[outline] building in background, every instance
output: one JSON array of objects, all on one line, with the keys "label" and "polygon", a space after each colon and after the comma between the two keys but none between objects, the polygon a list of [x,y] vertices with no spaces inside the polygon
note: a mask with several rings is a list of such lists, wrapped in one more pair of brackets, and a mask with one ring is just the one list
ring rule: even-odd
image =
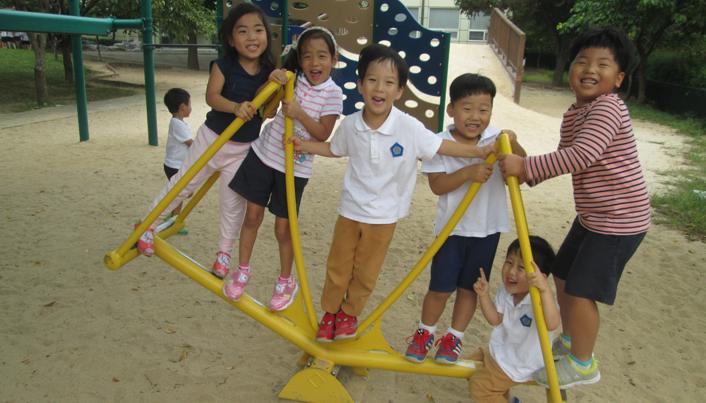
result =
[{"label": "building in background", "polygon": [[401,0],[421,25],[427,28],[437,30],[443,30],[452,34],[452,43],[486,43],[488,39],[488,27],[490,23],[490,17],[482,14],[469,18],[454,4],[454,0]]}]

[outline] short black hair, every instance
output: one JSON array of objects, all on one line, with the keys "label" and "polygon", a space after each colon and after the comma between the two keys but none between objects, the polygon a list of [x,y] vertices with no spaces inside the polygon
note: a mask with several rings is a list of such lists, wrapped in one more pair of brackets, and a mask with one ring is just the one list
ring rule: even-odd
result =
[{"label": "short black hair", "polygon": [[179,88],[173,88],[168,90],[164,97],[164,103],[167,107],[170,113],[174,113],[178,112],[181,104],[189,105],[190,95],[186,90]]},{"label": "short black hair", "polygon": [[496,94],[496,88],[492,80],[487,77],[478,74],[466,73],[457,77],[451,84],[449,92],[450,100],[452,105],[456,102],[465,97],[472,95],[476,95],[489,94],[492,101]]},{"label": "short black hair", "polygon": [[[548,275],[552,273],[556,255],[551,245],[543,238],[536,236],[529,236],[530,245],[534,261],[537,265],[542,273],[548,276]],[[508,248],[507,255],[517,252],[521,253],[519,239],[515,239]]]},{"label": "short black hair", "polygon": [[408,66],[402,57],[393,48],[379,44],[373,44],[364,48],[359,55],[358,70],[358,74],[360,81],[364,80],[369,65],[374,62],[387,62],[392,65],[398,76],[398,82],[400,89],[406,85],[408,78]]},{"label": "short black hair", "polygon": [[619,72],[626,72],[632,64],[635,47],[625,32],[617,28],[609,26],[597,27],[590,28],[583,32],[573,41],[569,54],[569,61],[573,61],[581,50],[593,47],[609,49],[618,65]]}]

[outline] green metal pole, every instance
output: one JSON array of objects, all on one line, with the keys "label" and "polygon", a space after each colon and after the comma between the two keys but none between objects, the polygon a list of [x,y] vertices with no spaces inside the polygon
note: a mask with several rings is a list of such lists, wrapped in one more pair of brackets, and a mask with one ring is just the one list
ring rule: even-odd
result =
[{"label": "green metal pole", "polygon": [[[224,7],[223,0],[217,0],[216,5],[216,16],[217,32],[219,33],[223,22],[224,16]],[[217,33],[217,45],[218,43],[217,51],[218,57],[221,58],[223,57],[224,53]]]},{"label": "green metal pole", "polygon": [[442,132],[445,130],[444,125],[445,108],[447,83],[448,81],[448,71],[450,51],[450,47],[451,33],[446,32],[444,35],[445,48],[444,49],[443,71],[441,83],[441,88],[439,110],[437,115],[438,117],[438,132]]},{"label": "green metal pole", "polygon": [[[76,34],[72,36],[73,60],[74,76],[76,97],[77,111],[80,138],[80,142],[89,140],[89,136],[87,112],[87,103],[85,83],[82,49],[82,39],[81,35]],[[72,16],[80,16],[79,0],[69,0],[69,11]]]},{"label": "green metal pole", "polygon": [[[282,37],[280,53],[283,51],[287,44],[289,36],[289,23],[288,0],[281,0],[282,8]],[[284,57],[282,57],[282,63],[284,63]]]},{"label": "green metal pole", "polygon": [[[154,58],[153,47],[149,46],[143,46],[146,104],[148,127],[148,139],[149,145],[158,146],[158,134],[156,116],[156,104],[154,68]],[[143,26],[142,30],[143,36],[143,45],[152,45],[152,38],[153,32],[152,21],[151,0],[141,0],[141,6]]]}]

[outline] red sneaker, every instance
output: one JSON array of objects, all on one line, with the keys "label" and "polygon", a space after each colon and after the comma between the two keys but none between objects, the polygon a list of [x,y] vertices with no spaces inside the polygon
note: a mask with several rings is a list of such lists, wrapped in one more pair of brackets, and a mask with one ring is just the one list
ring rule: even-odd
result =
[{"label": "red sneaker", "polygon": [[316,334],[316,342],[321,343],[329,343],[333,342],[334,336],[335,321],[336,319],[335,315],[331,313],[325,313],[320,324],[319,329]]},{"label": "red sneaker", "polygon": [[[154,242],[153,244],[154,231],[153,229],[149,229],[138,239],[137,244],[138,248],[142,254],[148,257],[153,256],[154,252]],[[137,229],[141,223],[135,224],[135,229]]]},{"label": "red sneaker", "polygon": [[334,340],[337,341],[349,339],[357,337],[357,317],[351,316],[340,310],[336,315],[336,322],[334,336]]}]

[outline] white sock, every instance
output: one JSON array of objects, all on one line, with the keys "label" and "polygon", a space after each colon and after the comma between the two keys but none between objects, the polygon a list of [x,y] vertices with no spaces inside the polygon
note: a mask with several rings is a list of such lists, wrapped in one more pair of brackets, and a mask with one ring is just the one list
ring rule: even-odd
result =
[{"label": "white sock", "polygon": [[431,334],[433,335],[436,331],[437,328],[436,325],[432,326],[428,326],[424,324],[420,321],[418,327],[421,329],[426,330]]},{"label": "white sock", "polygon": [[451,333],[453,335],[457,338],[461,340],[463,340],[464,336],[465,336],[465,332],[460,332],[456,330],[451,327],[449,327],[447,331],[447,333]]}]

